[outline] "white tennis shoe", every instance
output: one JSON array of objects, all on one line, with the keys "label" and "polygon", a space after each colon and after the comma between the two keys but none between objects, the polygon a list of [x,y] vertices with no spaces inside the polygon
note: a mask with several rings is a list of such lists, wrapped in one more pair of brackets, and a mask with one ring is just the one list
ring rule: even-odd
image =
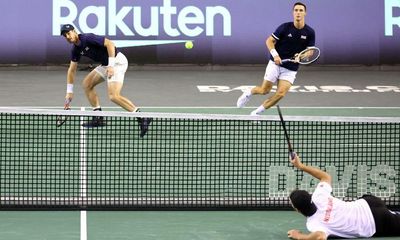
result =
[{"label": "white tennis shoe", "polygon": [[246,104],[250,99],[251,95],[247,95],[249,94],[246,92],[245,92],[238,98],[237,103],[237,107],[240,108],[244,107]]}]

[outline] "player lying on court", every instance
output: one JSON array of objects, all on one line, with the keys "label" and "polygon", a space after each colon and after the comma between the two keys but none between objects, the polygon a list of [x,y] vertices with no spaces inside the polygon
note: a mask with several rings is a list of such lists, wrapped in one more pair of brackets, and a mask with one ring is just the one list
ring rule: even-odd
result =
[{"label": "player lying on court", "polygon": [[[273,84],[277,82],[277,89],[275,94],[263,102],[264,103],[255,110],[251,112],[251,115],[258,115],[276,104],[286,95],[293,83],[294,83],[299,65],[298,61],[293,61],[289,60],[307,48],[314,47],[315,43],[315,33],[313,29],[305,23],[306,7],[303,3],[298,2],[293,5],[293,22],[288,22],[279,26],[271,36],[267,38],[266,45],[270,53],[270,60],[266,68],[263,82],[261,86],[257,86],[244,92],[237,101],[237,107],[242,108],[249,101],[252,95],[261,94],[265,95],[271,91]],[[319,50],[314,60],[319,57]],[[317,53],[312,53],[313,55]]]},{"label": "player lying on court", "polygon": [[288,237],[292,239],[324,240],[329,237],[354,238],[400,236],[400,212],[390,211],[380,198],[370,195],[365,195],[356,201],[346,202],[332,196],[331,176],[327,173],[317,168],[306,165],[302,163],[297,155],[291,161],[294,166],[320,180],[312,195],[303,190],[295,190],[290,194],[289,199],[294,209],[299,212],[307,218],[306,226],[310,233],[302,233],[297,230],[292,230],[288,231]]},{"label": "player lying on court", "polygon": [[[78,34],[70,23],[61,26],[61,34],[69,43],[73,44],[71,52],[71,60],[67,75],[67,88],[65,108],[69,108],[69,105],[73,97],[73,86],[77,69],[77,65],[81,58],[81,56],[85,56],[100,64],[85,77],[83,81],[83,87],[86,95],[94,111],[101,111],[99,100],[94,87],[102,82],[107,81],[108,89],[108,95],[111,101],[115,103],[130,112],[140,111],[130,100],[120,94],[123,85],[125,73],[128,67],[128,61],[124,54],[118,51],[112,41],[104,37],[93,34]],[[106,126],[105,120],[101,117],[95,117],[82,125],[87,128]],[[138,118],[141,132],[139,136],[144,137],[152,120],[151,118]]]}]

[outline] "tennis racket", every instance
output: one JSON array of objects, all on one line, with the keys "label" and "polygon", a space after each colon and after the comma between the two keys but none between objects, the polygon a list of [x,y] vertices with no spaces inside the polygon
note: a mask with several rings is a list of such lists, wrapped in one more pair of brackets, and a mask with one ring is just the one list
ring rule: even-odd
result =
[{"label": "tennis racket", "polygon": [[282,115],[279,105],[277,105],[277,109],[279,114],[281,124],[284,131],[285,139],[286,139],[289,153],[292,160],[295,158],[296,154],[293,149],[292,146],[288,133],[286,127],[285,122]]},{"label": "tennis racket", "polygon": [[310,47],[306,49],[297,54],[296,55],[289,59],[284,59],[283,58],[282,63],[287,62],[292,62],[304,65],[306,65],[310,64],[314,62],[319,58],[320,54],[320,49],[316,47]]},{"label": "tennis racket", "polygon": [[[66,115],[68,116],[63,115],[65,116],[57,116],[57,120],[56,124],[58,128],[59,127],[63,125],[69,118],[70,116]],[[64,108],[64,110],[71,110],[70,106],[71,100],[72,99],[65,99]]]}]

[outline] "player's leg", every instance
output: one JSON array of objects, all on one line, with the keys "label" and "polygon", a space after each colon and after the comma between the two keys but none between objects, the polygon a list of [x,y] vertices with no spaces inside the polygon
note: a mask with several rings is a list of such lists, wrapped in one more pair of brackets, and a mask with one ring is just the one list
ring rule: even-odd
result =
[{"label": "player's leg", "polygon": [[[108,79],[108,95],[111,101],[113,102],[130,112],[135,112],[139,110],[129,99],[121,95],[121,92],[123,85],[126,71],[128,66],[128,62],[126,58],[122,53],[118,53],[116,57],[116,64],[114,68],[114,76]],[[153,118],[137,118],[140,128],[140,137],[143,137],[147,132],[150,124]]]},{"label": "player's leg", "polygon": [[137,107],[127,98],[121,95],[121,92],[123,84],[122,82],[113,81],[109,81],[108,84],[108,95],[110,100],[116,104],[120,106],[126,110],[130,112],[133,112],[137,110]]},{"label": "player's leg", "polygon": [[264,95],[269,94],[272,88],[274,83],[269,80],[264,80],[261,86],[257,86],[251,89],[251,95]]},{"label": "player's leg", "polygon": [[104,79],[100,73],[99,75],[99,69],[97,68],[101,68],[100,66],[90,72],[84,79],[82,83],[83,88],[87,98],[90,104],[93,108],[96,108],[100,106],[99,99],[97,94],[95,90],[95,86],[102,82],[104,82]]},{"label": "player's leg", "polygon": [[[98,96],[95,90],[95,86],[102,82],[104,82],[105,76],[105,71],[104,67],[100,66],[98,66],[87,75],[83,81],[82,85],[86,95],[89,102],[93,108],[94,111],[101,111],[101,109]],[[82,124],[83,127],[91,128],[105,126],[106,124],[103,117],[99,116],[95,116],[97,117],[94,117],[90,120]]]},{"label": "player's leg", "polygon": [[265,110],[270,108],[278,103],[281,99],[285,97],[287,93],[290,89],[292,85],[295,80],[297,72],[296,71],[292,71],[282,67],[278,67],[279,69],[279,78],[276,91],[275,94],[263,102],[264,103],[251,113],[251,115],[258,115],[265,111]]},{"label": "player's leg", "polygon": [[137,107],[127,98],[121,95],[121,91],[124,83],[125,74],[127,70],[128,66],[128,62],[126,58],[122,53],[118,53],[116,57],[116,63],[114,69],[114,75],[110,78],[107,79],[108,87],[108,96],[111,101],[120,106],[124,109],[130,112],[132,112],[137,111]]},{"label": "player's leg", "polygon": [[380,198],[370,195],[365,195],[361,197],[367,201],[372,213],[375,222],[376,230],[374,237],[379,237],[386,236],[384,237],[393,236],[400,236],[400,213],[391,211],[387,208],[385,204]]},{"label": "player's leg", "polygon": [[290,89],[292,85],[291,83],[285,80],[279,80],[278,83],[276,93],[266,100],[264,101],[263,105],[265,109],[267,109],[277,104],[281,99],[285,97],[287,93]]},{"label": "player's leg", "polygon": [[[128,99],[120,94],[123,84],[122,82],[114,81],[109,81],[108,84],[108,92],[110,100],[112,101],[126,110],[130,112],[135,112],[140,110]],[[140,128],[140,137],[143,137],[147,132],[150,124],[152,120],[152,118],[137,118]]]},{"label": "player's leg", "polygon": [[399,229],[400,223],[400,212],[398,211],[392,211],[386,208],[386,214],[388,223],[388,227],[387,231],[390,232],[391,236],[400,236],[400,227]]},{"label": "player's leg", "polygon": [[251,89],[244,91],[242,95],[238,98],[237,103],[237,107],[241,108],[245,106],[245,105],[250,99],[252,95],[256,95],[260,94],[264,95],[269,93],[271,90],[279,75],[279,66],[277,66],[274,62],[270,61],[267,66],[265,71],[264,80],[261,86],[257,86]]},{"label": "player's leg", "polygon": [[113,76],[109,78],[107,76],[108,95],[109,99],[116,104],[120,106],[124,109],[130,112],[136,111],[136,107],[130,100],[120,94],[123,86],[125,75],[126,72],[128,67],[128,62],[126,58],[122,53],[118,53],[116,56],[116,62],[114,68],[114,74]]}]

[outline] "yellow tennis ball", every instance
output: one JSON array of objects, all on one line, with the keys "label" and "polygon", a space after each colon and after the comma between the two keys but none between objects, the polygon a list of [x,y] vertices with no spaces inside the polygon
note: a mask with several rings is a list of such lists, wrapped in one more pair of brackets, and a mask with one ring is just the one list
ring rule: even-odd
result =
[{"label": "yellow tennis ball", "polygon": [[194,46],[192,41],[187,41],[185,44],[185,48],[188,49],[192,49],[193,47]]}]

